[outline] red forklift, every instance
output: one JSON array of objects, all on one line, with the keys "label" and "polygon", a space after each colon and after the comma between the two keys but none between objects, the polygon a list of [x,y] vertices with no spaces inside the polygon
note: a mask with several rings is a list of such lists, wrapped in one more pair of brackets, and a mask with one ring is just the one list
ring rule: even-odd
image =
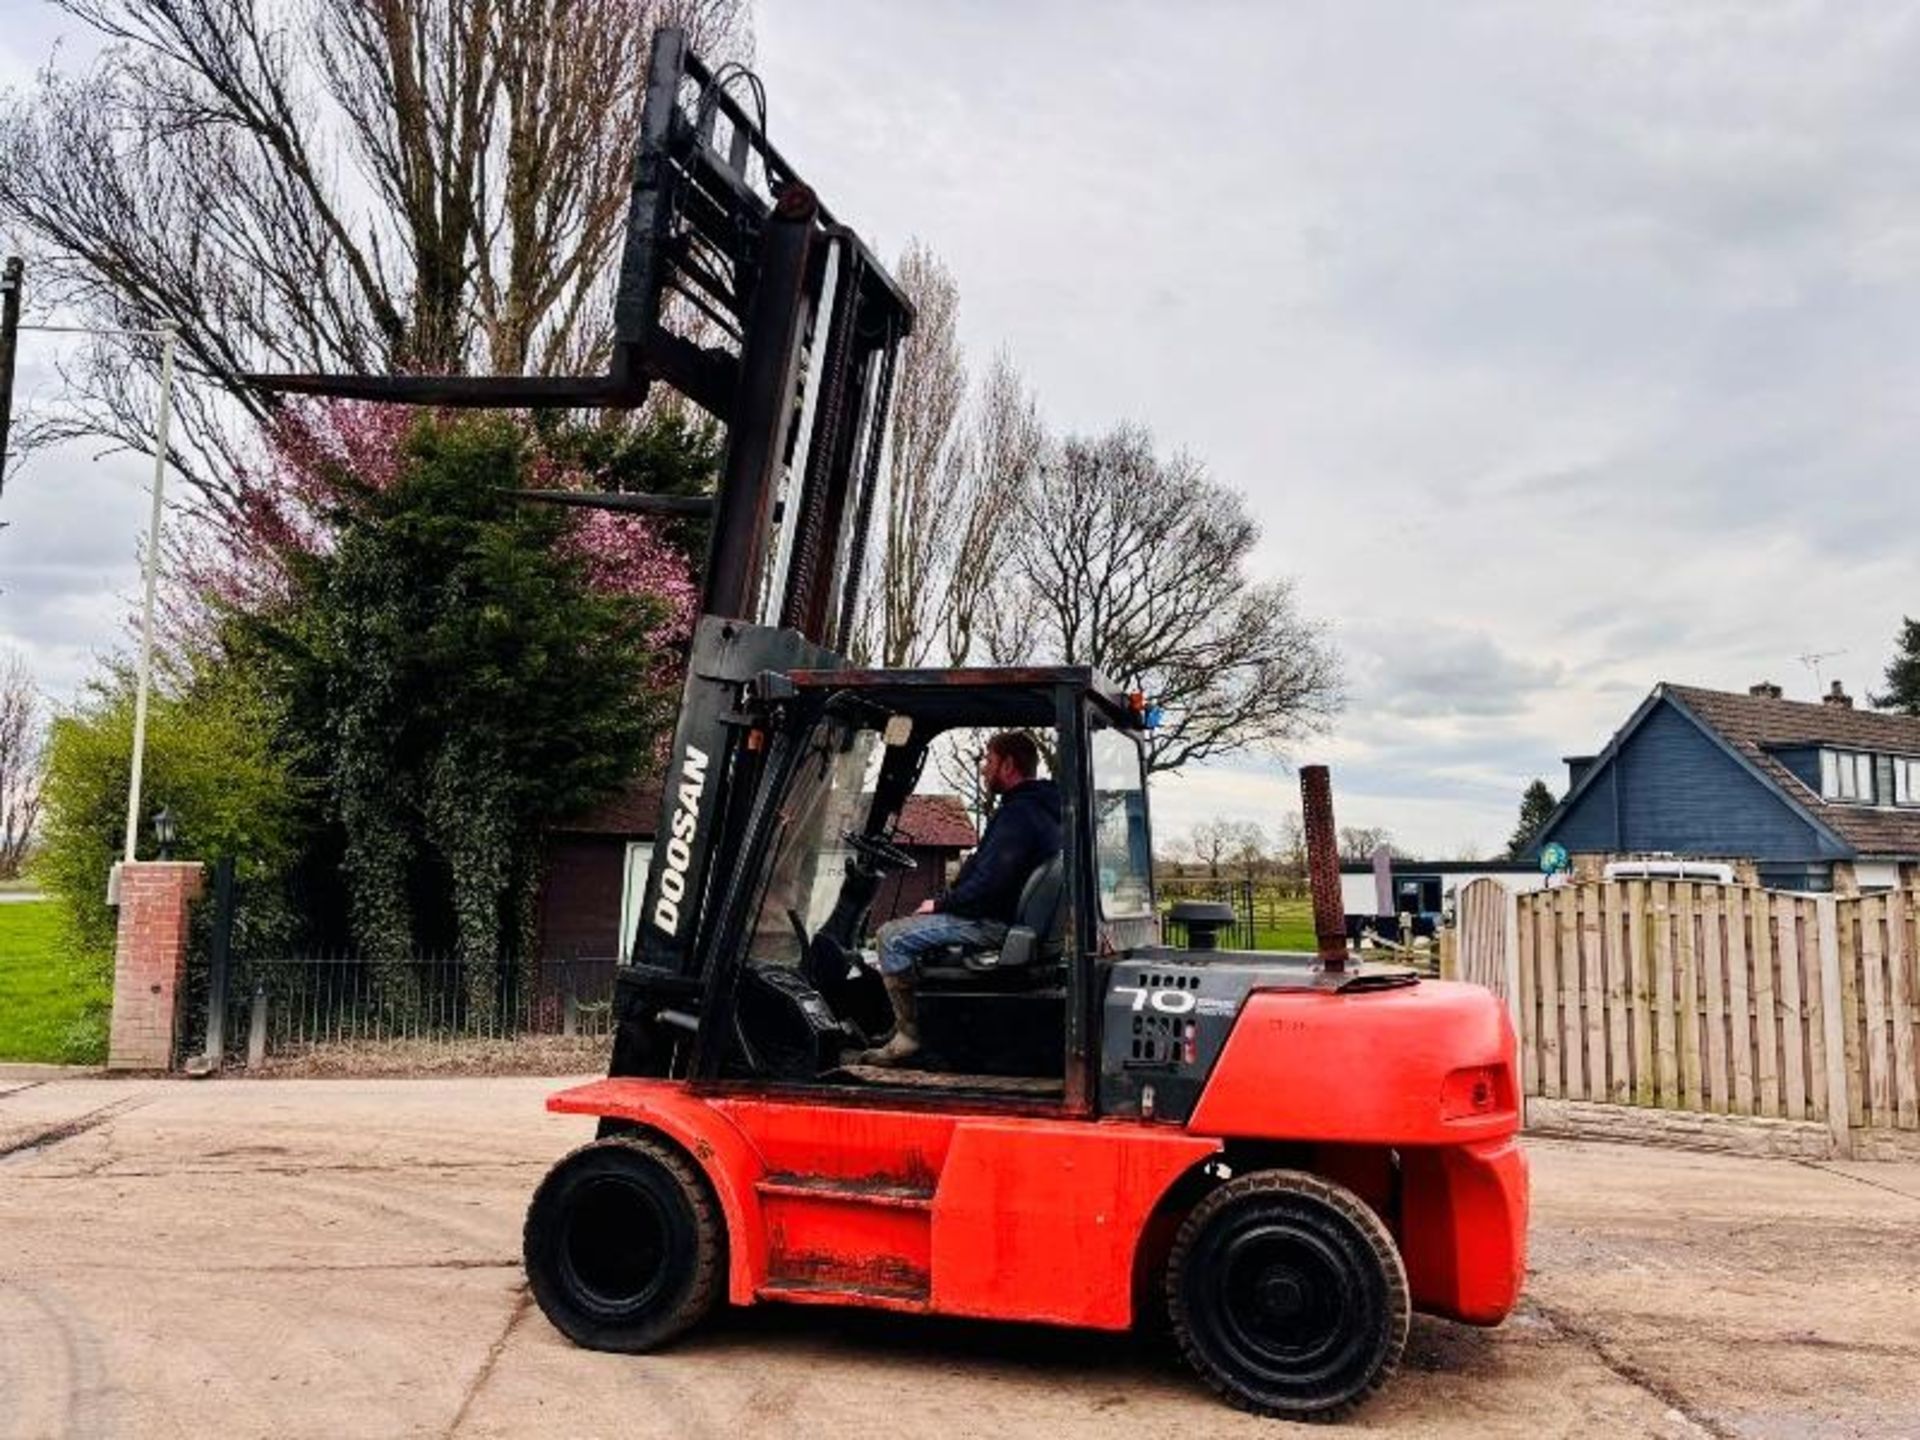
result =
[{"label": "red forklift", "polygon": [[[857,236],[834,217],[768,140],[761,86],[737,66],[713,72],[675,29],[661,29],[652,51],[607,375],[595,377],[258,376],[269,389],[444,406],[634,406],[660,380],[727,424],[723,469],[712,499],[540,492],[532,500],[707,517],[711,541],[633,960],[618,973],[609,1077],[551,1097],[550,1110],[598,1117],[598,1139],[558,1161],[534,1194],[525,1223],[525,1263],[534,1296],[555,1327],[587,1348],[636,1353],[673,1341],[725,1301],[848,1306],[1119,1330],[1161,1320],[1201,1378],[1234,1405],[1287,1419],[1334,1419],[1360,1404],[1394,1372],[1414,1310],[1488,1326],[1510,1313],[1524,1276],[1528,1194],[1511,1026],[1490,993],[1347,956],[1325,770],[1304,770],[1319,950],[1301,955],[1224,951],[1201,913],[1179,947],[1162,944],[1151,868],[1144,702],[1083,667],[871,671],[847,662],[898,348],[914,322],[909,302]],[[988,729],[1039,733],[1063,797],[1063,847],[1029,875],[1001,946],[942,956],[917,977],[923,1050],[912,1069],[858,1063],[886,1035],[889,1007],[863,948],[882,884],[916,865],[897,837],[902,810],[939,747]]]}]

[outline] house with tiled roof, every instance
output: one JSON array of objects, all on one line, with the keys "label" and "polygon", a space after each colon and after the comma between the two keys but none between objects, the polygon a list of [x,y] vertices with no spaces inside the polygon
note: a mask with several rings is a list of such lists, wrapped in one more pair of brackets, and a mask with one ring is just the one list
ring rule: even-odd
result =
[{"label": "house with tiled roof", "polygon": [[916,793],[906,798],[894,836],[894,842],[909,851],[917,861],[915,870],[887,877],[876,895],[868,923],[875,926],[890,918],[910,914],[924,900],[945,889],[963,853],[979,843],[979,832],[961,797],[946,793]]},{"label": "house with tiled roof", "polygon": [[1606,861],[1666,855],[1731,862],[1738,878],[1780,889],[1847,892],[1887,888],[1920,880],[1920,718],[1857,708],[1838,681],[1818,703],[1787,700],[1778,685],[1759,683],[1743,694],[1660,683],[1597,754],[1567,757],[1569,792],[1534,841],[1533,853],[1552,841],[1574,855],[1578,874],[1598,873]]}]

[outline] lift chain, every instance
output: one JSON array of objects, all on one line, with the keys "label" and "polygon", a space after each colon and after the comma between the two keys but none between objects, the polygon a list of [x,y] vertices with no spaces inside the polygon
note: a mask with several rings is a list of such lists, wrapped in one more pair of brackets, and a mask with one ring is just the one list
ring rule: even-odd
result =
[{"label": "lift chain", "polygon": [[880,473],[882,444],[889,416],[899,340],[893,317],[888,317],[883,348],[883,359],[873,411],[869,422],[860,491],[849,545],[842,609],[838,628],[832,640],[833,647],[845,653],[850,650],[857,620],[860,584]]}]

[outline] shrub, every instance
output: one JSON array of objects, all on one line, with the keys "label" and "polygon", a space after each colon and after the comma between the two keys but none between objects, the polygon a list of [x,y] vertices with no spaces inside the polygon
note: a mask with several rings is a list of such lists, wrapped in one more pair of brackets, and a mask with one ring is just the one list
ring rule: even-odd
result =
[{"label": "shrub", "polygon": [[[179,827],[173,858],[211,860],[230,853],[243,877],[277,879],[292,858],[301,795],[274,750],[275,718],[268,703],[228,672],[207,671],[176,690],[156,689],[149,699],[137,855],[144,860],[157,856],[149,819],[164,805]],[[53,720],[47,758],[43,842],[35,861],[35,875],[61,907],[66,942],[82,965],[98,977],[110,973],[116,916],[106,896],[110,868],[123,854],[134,710],[134,677],[123,667],[113,666],[70,711]]]}]

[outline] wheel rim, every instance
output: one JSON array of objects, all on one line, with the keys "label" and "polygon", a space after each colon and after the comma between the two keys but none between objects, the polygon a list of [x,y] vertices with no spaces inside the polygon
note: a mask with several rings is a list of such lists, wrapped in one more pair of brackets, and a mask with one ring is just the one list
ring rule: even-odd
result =
[{"label": "wheel rim", "polygon": [[656,1301],[667,1282],[669,1218],[659,1199],[644,1186],[618,1176],[597,1176],[584,1183],[573,1200],[559,1248],[562,1271],[568,1287],[586,1307],[604,1316],[625,1315],[646,1309]]},{"label": "wheel rim", "polygon": [[1221,1226],[1198,1273],[1208,1277],[1198,1297],[1218,1343],[1228,1351],[1234,1366],[1268,1386],[1286,1390],[1327,1385],[1351,1370],[1373,1343],[1365,1269],[1338,1230],[1270,1213],[1247,1216]]}]

